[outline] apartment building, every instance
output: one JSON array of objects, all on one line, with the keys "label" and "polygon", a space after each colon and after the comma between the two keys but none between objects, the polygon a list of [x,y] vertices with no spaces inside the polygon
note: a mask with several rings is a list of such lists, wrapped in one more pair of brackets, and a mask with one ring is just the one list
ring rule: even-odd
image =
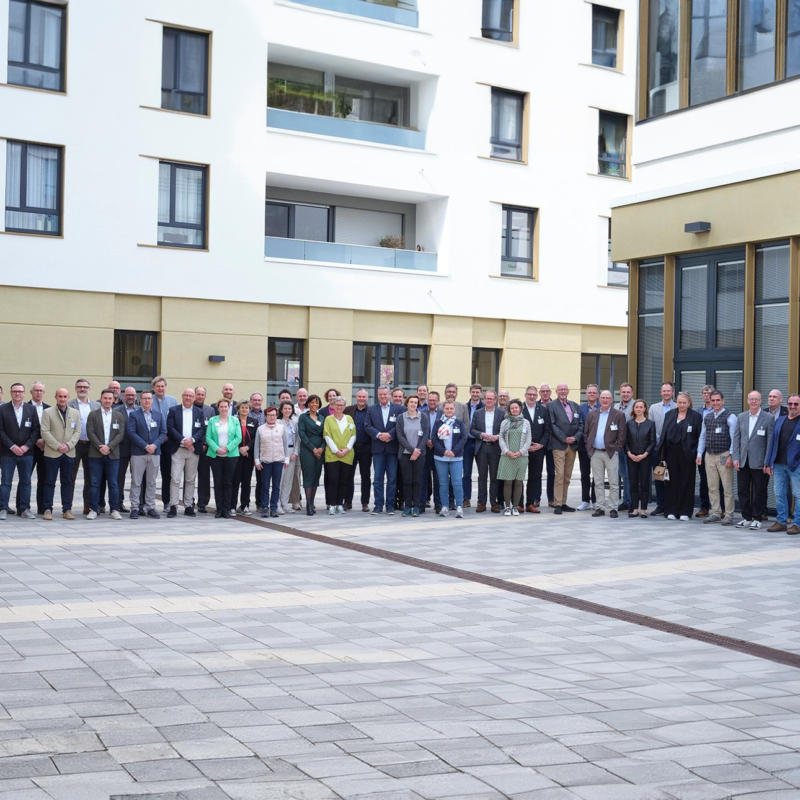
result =
[{"label": "apartment building", "polygon": [[611,202],[628,193],[638,149],[634,138],[637,8],[635,0],[537,2],[528,0],[0,0],[0,184],[5,186],[5,213],[0,216],[0,383],[41,379],[54,388],[84,376],[100,385],[112,377],[141,388],[156,373],[166,374],[174,387],[204,383],[213,397],[225,380],[235,383],[238,395],[266,389],[271,400],[284,385],[353,392],[385,382],[405,387],[475,381],[520,393],[531,380],[617,386],[627,373],[627,264],[610,261]]},{"label": "apartment building", "polygon": [[790,0],[642,0],[640,9],[637,117],[635,128],[636,192],[613,201],[613,257],[630,262],[629,368],[639,396],[657,400],[662,380],[671,380],[698,399],[701,386],[710,382],[723,390],[727,408],[741,412],[748,392],[755,387],[765,396],[772,388],[797,392],[800,363],[800,216],[797,211],[800,178],[800,1]]}]

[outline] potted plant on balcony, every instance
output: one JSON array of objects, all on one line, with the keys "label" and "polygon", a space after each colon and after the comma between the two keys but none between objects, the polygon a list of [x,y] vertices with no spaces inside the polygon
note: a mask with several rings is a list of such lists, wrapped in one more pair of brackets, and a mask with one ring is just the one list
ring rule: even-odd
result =
[{"label": "potted plant on balcony", "polygon": [[392,249],[405,249],[405,237],[394,234],[387,234],[380,239],[378,244],[380,247]]}]

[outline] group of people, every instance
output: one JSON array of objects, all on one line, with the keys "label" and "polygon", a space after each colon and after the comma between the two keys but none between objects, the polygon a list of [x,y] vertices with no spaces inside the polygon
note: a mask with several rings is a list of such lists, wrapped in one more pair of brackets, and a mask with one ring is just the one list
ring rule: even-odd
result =
[{"label": "group of people", "polygon": [[[765,518],[769,476],[774,476],[778,519],[768,530],[800,533],[790,517],[790,496],[800,496],[800,397],[792,394],[784,407],[780,390],[770,391],[766,410],[759,391],[748,394],[748,410],[738,415],[725,409],[723,393],[711,386],[703,387],[703,405],[695,411],[691,396],[664,382],[660,402],[650,405],[633,397],[633,386],[623,382],[616,405],[612,392],[589,383],[583,404],[569,399],[570,387],[558,383],[554,399],[549,385],[528,386],[523,400],[472,384],[467,402],[458,401],[458,385],[447,384],[443,398],[423,384],[407,397],[403,389],[380,386],[373,405],[365,389],[359,389],[351,406],[337,389],[328,389],[324,400],[304,389],[280,391],[277,405],[266,408],[260,392],[236,402],[234,385],[225,383],[220,399],[208,406],[204,387],[186,388],[179,399],[167,393],[167,379],[157,375],[150,390],[138,392],[113,380],[96,401],[89,399],[90,381],[77,380],[74,399],[66,388],[57,389],[53,407],[44,402],[45,385],[33,383],[27,403],[23,384],[11,385],[11,401],[0,405],[0,520],[7,519],[13,478],[17,474],[16,514],[34,519],[31,507],[32,472],[37,473],[36,511],[51,521],[57,479],[60,483],[62,517],[72,520],[73,486],[82,465],[84,472],[83,514],[93,520],[108,507],[112,519],[161,516],[156,507],[156,488],[160,472],[162,502],[168,517],[176,517],[181,503],[187,516],[208,513],[213,478],[216,517],[251,515],[252,478],[255,471],[255,508],[266,518],[301,510],[301,483],[308,516],[316,513],[316,493],[322,478],[328,515],[344,514],[353,507],[356,473],[360,474],[362,512],[419,516],[432,506],[435,514],[460,517],[471,506],[474,465],[478,470],[476,513],[490,511],[508,516],[540,512],[543,492],[555,515],[592,509],[594,516],[646,517],[654,478],[657,505],[652,514],[687,522],[694,514],[696,469],[700,467],[700,511],[706,523],[734,524],[733,476],[736,471],[742,518],[737,527],[760,528]],[[575,509],[566,503],[575,460],[579,461],[582,501]],[[126,473],[130,472],[129,509],[123,504]]]}]

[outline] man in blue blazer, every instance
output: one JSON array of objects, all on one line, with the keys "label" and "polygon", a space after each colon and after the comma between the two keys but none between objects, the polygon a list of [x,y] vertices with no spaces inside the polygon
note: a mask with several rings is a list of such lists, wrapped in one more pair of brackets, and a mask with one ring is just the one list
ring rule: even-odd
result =
[{"label": "man in blue blazer", "polygon": [[774,477],[774,487],[777,509],[777,521],[767,529],[771,532],[785,531],[790,535],[800,534],[800,529],[795,518],[794,523],[787,529],[790,505],[787,491],[791,485],[791,494],[796,498],[800,497],[800,395],[794,394],[787,399],[788,416],[779,416],[776,420],[765,463],[765,471]]},{"label": "man in blue blazer", "polygon": [[167,417],[167,429],[168,441],[172,444],[171,465],[170,503],[167,518],[177,517],[177,507],[180,501],[180,486],[182,477],[184,481],[183,499],[184,503],[184,516],[196,516],[193,504],[200,455],[204,442],[206,430],[204,410],[195,405],[195,391],[188,386],[182,393],[181,404],[170,408]]},{"label": "man in blue blazer", "polygon": [[[167,439],[166,419],[160,412],[153,408],[153,393],[149,389],[140,393],[140,406],[129,415],[126,433],[131,443],[131,497],[137,499],[144,479],[144,498],[142,506],[147,516],[153,518],[161,518],[155,508],[155,494],[161,454],[161,447]],[[139,515],[139,511],[132,501],[130,519],[136,519]]]},{"label": "man in blue blazer", "polygon": [[378,403],[370,406],[364,427],[371,440],[374,473],[373,484],[375,503],[372,514],[381,514],[384,508],[384,477],[386,481],[385,506],[387,515],[395,515],[396,481],[398,458],[398,446],[395,429],[398,416],[404,412],[403,406],[390,403],[390,388],[382,384],[378,389]]}]

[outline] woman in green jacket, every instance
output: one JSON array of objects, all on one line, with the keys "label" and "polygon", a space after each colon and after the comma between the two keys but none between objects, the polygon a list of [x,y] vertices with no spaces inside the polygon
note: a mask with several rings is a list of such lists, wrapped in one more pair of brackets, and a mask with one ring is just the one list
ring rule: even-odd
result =
[{"label": "woman in green jacket", "polygon": [[325,418],[323,431],[326,444],[325,457],[325,487],[326,501],[329,515],[345,513],[344,504],[346,500],[347,486],[354,458],[353,448],[356,440],[356,431],[353,419],[344,413],[346,402],[343,396],[336,396],[331,403],[332,413]]},{"label": "woman in green jacket", "polygon": [[308,411],[300,415],[297,423],[300,442],[300,460],[304,491],[305,489],[308,516],[315,514],[314,499],[321,476],[325,443],[323,436],[323,420],[318,413],[322,402],[318,395],[310,395],[307,401]]},{"label": "woman in green jacket", "polygon": [[216,510],[215,518],[230,518],[233,478],[239,456],[239,449],[242,439],[241,425],[237,419],[229,415],[230,401],[224,398],[217,402],[218,415],[209,418],[206,431],[207,456],[211,459],[210,465],[214,480],[214,487]]}]

